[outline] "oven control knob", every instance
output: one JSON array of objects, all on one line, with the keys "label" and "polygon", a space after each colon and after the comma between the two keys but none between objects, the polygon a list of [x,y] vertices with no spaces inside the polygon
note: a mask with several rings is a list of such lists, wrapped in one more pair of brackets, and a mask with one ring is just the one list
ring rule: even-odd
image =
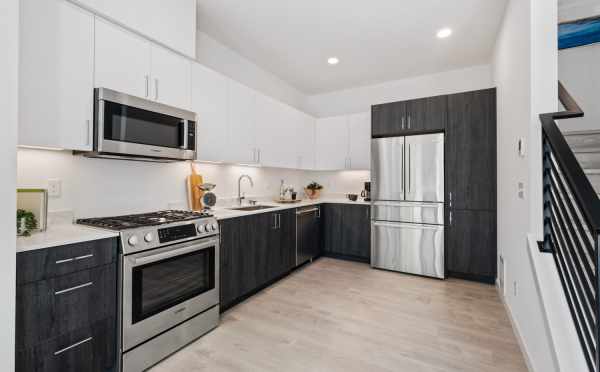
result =
[{"label": "oven control knob", "polygon": [[204,231],[204,225],[198,225],[197,230],[199,233],[203,233]]},{"label": "oven control knob", "polygon": [[218,229],[218,225],[217,223],[213,223],[212,226],[212,230],[215,231]]},{"label": "oven control knob", "polygon": [[148,233],[144,236],[144,240],[148,243],[152,242],[154,238],[152,234],[153,233]]},{"label": "oven control knob", "polygon": [[129,237],[128,242],[129,245],[134,246],[138,244],[138,237],[135,235],[131,235],[133,236]]}]

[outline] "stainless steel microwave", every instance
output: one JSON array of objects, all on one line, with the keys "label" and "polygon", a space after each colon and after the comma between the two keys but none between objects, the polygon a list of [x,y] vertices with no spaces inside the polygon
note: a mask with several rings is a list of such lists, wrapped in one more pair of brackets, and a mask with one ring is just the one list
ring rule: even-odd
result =
[{"label": "stainless steel microwave", "polygon": [[162,162],[192,160],[196,160],[196,130],[195,113],[185,110],[129,95],[104,88],[96,88],[94,92],[94,130],[93,151],[84,154],[89,157],[99,157]]}]

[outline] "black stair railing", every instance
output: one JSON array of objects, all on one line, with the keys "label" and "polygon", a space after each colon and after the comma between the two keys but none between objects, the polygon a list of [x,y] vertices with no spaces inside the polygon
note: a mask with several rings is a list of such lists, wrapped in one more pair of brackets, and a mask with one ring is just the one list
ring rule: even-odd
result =
[{"label": "black stair railing", "polygon": [[543,156],[544,240],[540,244],[540,250],[553,254],[564,291],[588,367],[591,372],[600,372],[600,359],[599,348],[600,332],[598,322],[600,318],[599,274],[600,200],[564,137],[558,127],[555,120],[581,117],[584,113],[559,81],[559,98],[566,110],[561,112],[540,115],[542,126]]}]

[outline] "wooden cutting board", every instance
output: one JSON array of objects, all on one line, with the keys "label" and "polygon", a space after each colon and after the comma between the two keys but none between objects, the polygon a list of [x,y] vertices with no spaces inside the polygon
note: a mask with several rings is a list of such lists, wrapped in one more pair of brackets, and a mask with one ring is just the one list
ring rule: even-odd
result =
[{"label": "wooden cutting board", "polygon": [[190,163],[191,171],[191,175],[187,176],[188,202],[189,206],[192,211],[199,211],[203,209],[202,203],[202,199],[204,192],[198,187],[203,184],[203,177],[195,171],[194,163]]}]

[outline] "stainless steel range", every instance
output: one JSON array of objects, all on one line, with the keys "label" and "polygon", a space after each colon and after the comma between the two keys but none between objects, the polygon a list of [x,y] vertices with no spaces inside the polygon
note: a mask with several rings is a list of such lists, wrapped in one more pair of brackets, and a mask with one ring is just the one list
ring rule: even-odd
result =
[{"label": "stainless steel range", "polygon": [[119,231],[121,243],[120,268],[120,290],[122,337],[121,351],[122,355],[122,368],[123,372],[143,371],[190,342],[216,327],[219,321],[219,229],[216,219],[209,214],[183,211],[164,211],[156,213],[78,220],[79,224]]}]

